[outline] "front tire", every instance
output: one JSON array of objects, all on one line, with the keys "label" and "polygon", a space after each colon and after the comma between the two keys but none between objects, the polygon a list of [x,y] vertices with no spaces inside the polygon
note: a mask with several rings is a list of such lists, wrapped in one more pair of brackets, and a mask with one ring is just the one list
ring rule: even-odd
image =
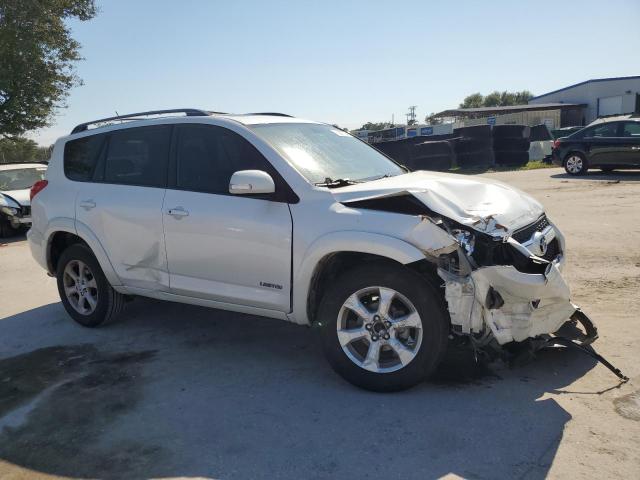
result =
[{"label": "front tire", "polygon": [[568,155],[564,162],[564,167],[566,172],[570,175],[576,176],[580,175],[584,175],[588,170],[588,164],[586,159],[584,155],[577,152],[573,152]]},{"label": "front tire", "polygon": [[319,320],[322,326],[322,337],[324,353],[332,368],[347,381],[364,389],[381,392],[398,391],[412,387],[427,378],[440,363],[447,346],[449,320],[442,301],[434,287],[416,273],[393,263],[384,262],[359,266],[343,274],[325,293],[319,311]]},{"label": "front tire", "polygon": [[94,255],[88,247],[80,244],[69,246],[62,254],[56,268],[58,291],[64,307],[68,314],[79,324],[86,327],[95,327],[105,323],[117,316],[122,309],[125,297],[111,287]]}]

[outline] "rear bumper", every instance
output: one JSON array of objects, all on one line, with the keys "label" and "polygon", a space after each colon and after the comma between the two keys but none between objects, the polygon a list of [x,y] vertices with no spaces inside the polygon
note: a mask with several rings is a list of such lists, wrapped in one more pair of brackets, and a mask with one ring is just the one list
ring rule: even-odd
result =
[{"label": "rear bumper", "polygon": [[46,255],[45,240],[43,234],[33,227],[27,232],[27,238],[31,253],[33,257],[39,265],[43,268],[48,271],[49,269],[47,263]]},{"label": "rear bumper", "polygon": [[556,165],[558,166],[562,166],[562,160],[559,151],[555,150],[553,150],[551,156],[551,162]]}]

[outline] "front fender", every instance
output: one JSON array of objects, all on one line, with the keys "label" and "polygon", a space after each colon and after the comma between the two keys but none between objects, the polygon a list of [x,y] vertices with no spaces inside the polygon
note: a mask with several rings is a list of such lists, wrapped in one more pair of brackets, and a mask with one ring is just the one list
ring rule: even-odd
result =
[{"label": "front fender", "polygon": [[391,259],[403,264],[408,264],[425,258],[425,254],[414,246],[402,240],[385,235],[373,233],[356,231],[340,231],[326,234],[316,240],[307,248],[302,259],[298,264],[298,268],[294,267],[293,298],[292,313],[288,318],[295,323],[308,325],[310,323],[307,313],[307,300],[312,279],[318,264],[323,258],[330,254],[340,252],[353,252],[373,254]]}]

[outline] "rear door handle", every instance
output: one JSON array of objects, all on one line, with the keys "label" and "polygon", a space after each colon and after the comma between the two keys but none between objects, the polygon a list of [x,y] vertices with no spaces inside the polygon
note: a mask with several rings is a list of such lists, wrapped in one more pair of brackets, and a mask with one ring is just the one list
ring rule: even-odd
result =
[{"label": "rear door handle", "polygon": [[89,210],[96,207],[96,205],[95,201],[91,200],[82,200],[84,201],[80,201],[79,206],[87,210]]},{"label": "rear door handle", "polygon": [[189,212],[182,207],[177,207],[167,210],[167,214],[174,217],[175,218],[179,218],[184,217],[189,215]]}]

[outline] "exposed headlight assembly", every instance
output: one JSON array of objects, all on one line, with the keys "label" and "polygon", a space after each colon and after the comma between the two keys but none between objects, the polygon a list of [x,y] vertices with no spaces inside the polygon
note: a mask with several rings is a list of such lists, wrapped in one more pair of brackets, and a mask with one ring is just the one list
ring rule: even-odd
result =
[{"label": "exposed headlight assembly", "polygon": [[15,208],[4,206],[5,207],[1,207],[0,210],[1,211],[7,215],[10,216],[15,216],[18,214],[18,210]]},{"label": "exposed headlight assembly", "polygon": [[468,255],[472,255],[475,245],[475,237],[472,233],[465,230],[457,229],[453,229],[451,233],[458,243],[465,251]]}]

